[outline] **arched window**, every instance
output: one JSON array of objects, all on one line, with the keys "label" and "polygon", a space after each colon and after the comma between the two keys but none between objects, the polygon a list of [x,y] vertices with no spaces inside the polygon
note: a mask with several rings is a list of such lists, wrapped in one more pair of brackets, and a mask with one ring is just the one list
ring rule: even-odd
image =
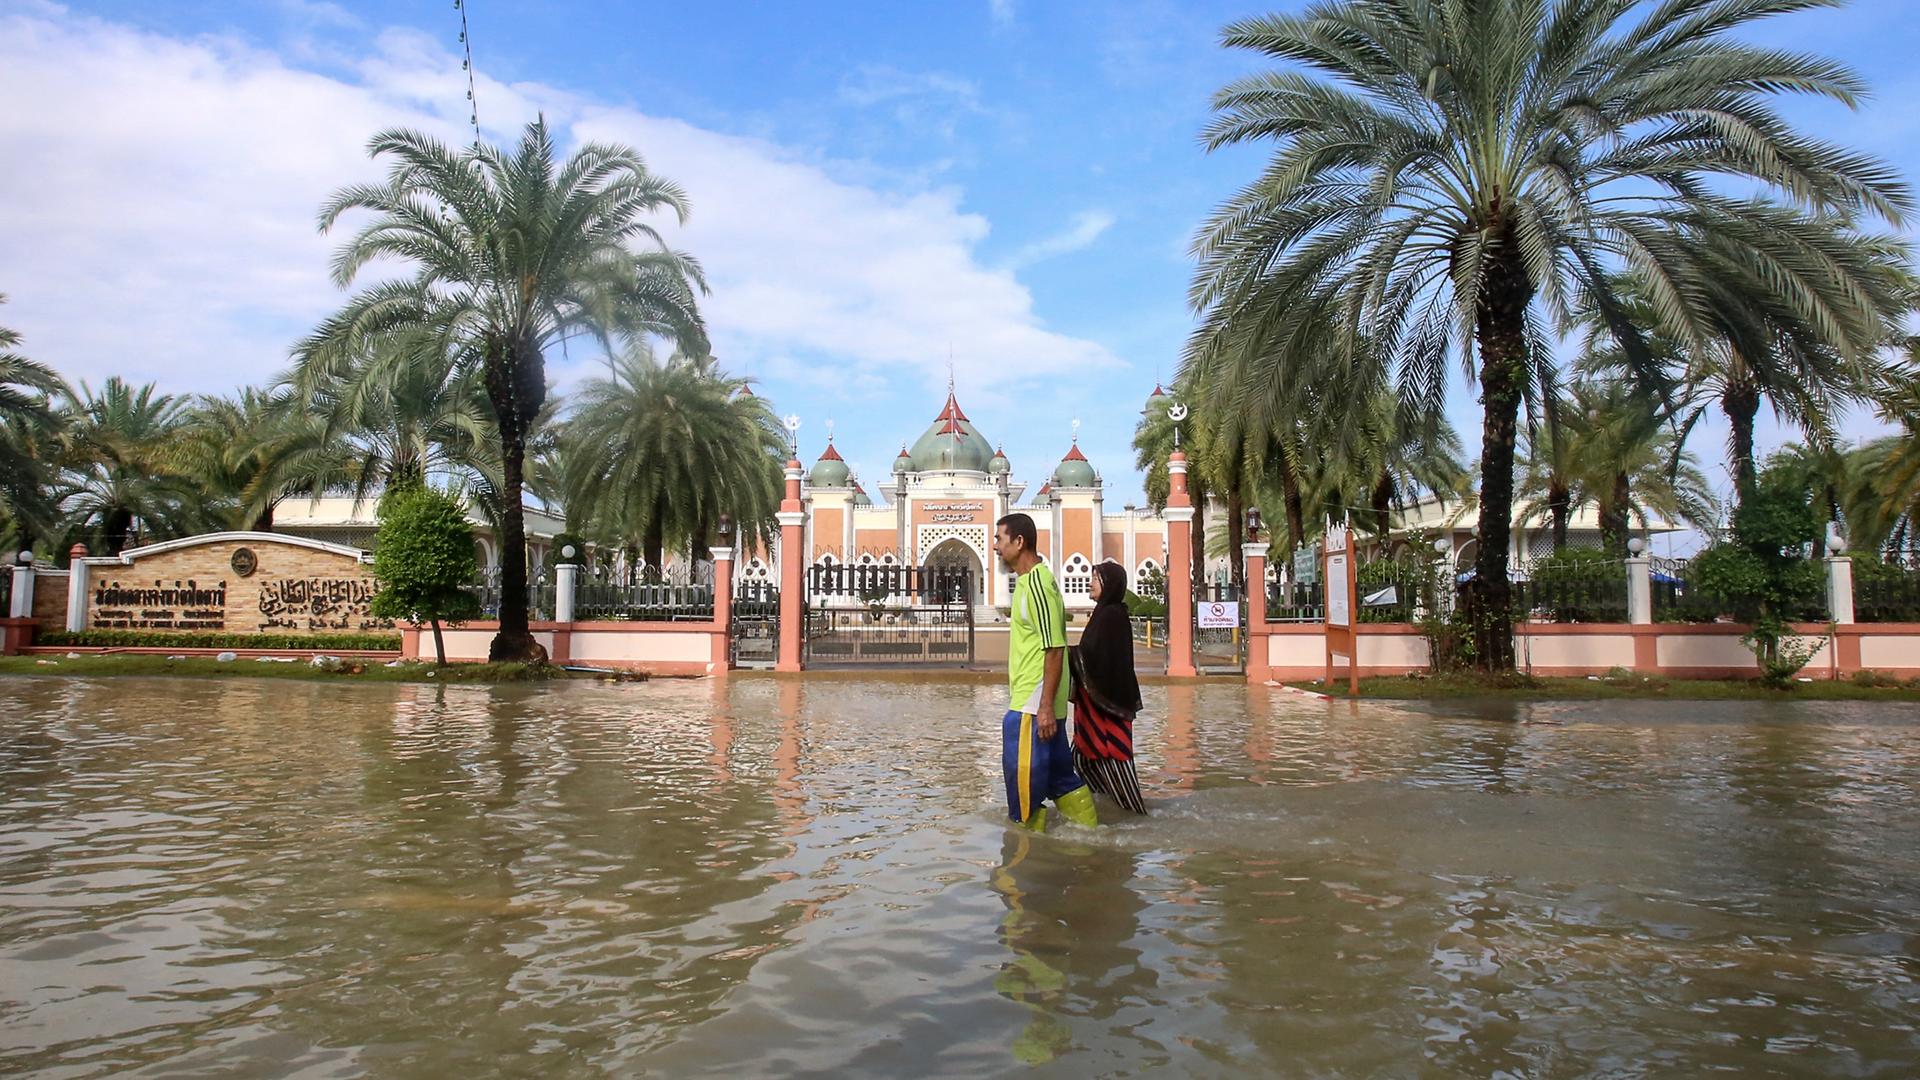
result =
[{"label": "arched window", "polygon": [[1136,569],[1132,586],[1133,591],[1141,596],[1156,599],[1163,599],[1165,595],[1165,584],[1164,575],[1158,562],[1150,557],[1142,560]]},{"label": "arched window", "polygon": [[1062,568],[1060,582],[1063,594],[1069,600],[1084,598],[1090,598],[1091,589],[1092,567],[1081,554],[1077,553],[1070,556]]}]

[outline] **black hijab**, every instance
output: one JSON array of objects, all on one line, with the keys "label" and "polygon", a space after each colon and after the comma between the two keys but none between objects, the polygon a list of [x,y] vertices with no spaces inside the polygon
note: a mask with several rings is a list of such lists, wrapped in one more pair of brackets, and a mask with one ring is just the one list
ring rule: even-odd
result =
[{"label": "black hijab", "polygon": [[1127,588],[1125,571],[1115,563],[1103,562],[1093,567],[1102,587],[1101,596],[1072,655],[1074,674],[1080,686],[1087,691],[1094,705],[1102,711],[1122,719],[1131,720],[1141,708],[1140,692],[1135,672],[1130,618],[1125,603]]}]

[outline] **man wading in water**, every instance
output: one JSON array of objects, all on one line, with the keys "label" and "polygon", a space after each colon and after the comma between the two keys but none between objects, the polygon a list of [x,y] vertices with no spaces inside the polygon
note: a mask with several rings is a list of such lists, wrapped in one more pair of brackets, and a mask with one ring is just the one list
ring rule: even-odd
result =
[{"label": "man wading in water", "polygon": [[1035,552],[1037,533],[1031,517],[1016,512],[1000,519],[996,524],[995,553],[1018,578],[1013,594],[1009,643],[1009,709],[1003,720],[1003,758],[1010,817],[1031,830],[1045,831],[1045,802],[1050,800],[1073,823],[1091,827],[1098,824],[1090,790],[1075,772],[1065,726],[1069,697],[1064,671],[1067,645],[1063,596],[1054,577]]}]

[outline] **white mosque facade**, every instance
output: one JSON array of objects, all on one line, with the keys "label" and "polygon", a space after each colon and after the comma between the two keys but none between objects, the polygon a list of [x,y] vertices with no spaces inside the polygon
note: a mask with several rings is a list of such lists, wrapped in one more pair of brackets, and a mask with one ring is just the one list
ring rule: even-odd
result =
[{"label": "white mosque facade", "polygon": [[[973,426],[950,389],[945,406],[916,441],[902,447],[876,501],[830,442],[803,477],[804,547],[811,565],[963,567],[971,571],[977,606],[1005,608],[1010,603],[1011,579],[998,571],[992,547],[995,522],[1010,512],[1025,512],[1035,521],[1040,554],[1055,571],[1070,608],[1090,608],[1092,566],[1109,559],[1127,569],[1133,586],[1165,568],[1166,521],[1148,508],[1107,506],[1101,475],[1073,443],[1030,499],[1028,483],[1015,479],[1011,461]],[[743,569],[748,577],[773,577],[774,569],[751,559]]]}]

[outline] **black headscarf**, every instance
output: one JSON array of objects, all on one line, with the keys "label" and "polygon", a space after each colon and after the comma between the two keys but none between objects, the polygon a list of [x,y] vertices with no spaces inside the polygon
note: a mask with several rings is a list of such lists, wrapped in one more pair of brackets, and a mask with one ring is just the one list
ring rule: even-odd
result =
[{"label": "black headscarf", "polygon": [[1127,585],[1125,571],[1115,563],[1103,562],[1092,568],[1101,583],[1102,593],[1078,643],[1071,655],[1075,678],[1099,709],[1121,719],[1131,720],[1141,708],[1140,692],[1134,668],[1133,644],[1130,619],[1125,604]]}]

